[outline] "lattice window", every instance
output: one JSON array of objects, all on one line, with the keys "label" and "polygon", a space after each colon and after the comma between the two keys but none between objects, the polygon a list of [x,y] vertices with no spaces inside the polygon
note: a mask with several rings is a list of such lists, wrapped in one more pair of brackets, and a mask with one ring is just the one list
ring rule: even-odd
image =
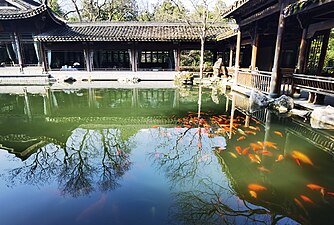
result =
[{"label": "lattice window", "polygon": [[319,62],[322,46],[325,34],[319,34],[318,35],[314,37],[310,45],[307,63],[306,72],[306,73],[311,74],[316,74],[318,69]]}]

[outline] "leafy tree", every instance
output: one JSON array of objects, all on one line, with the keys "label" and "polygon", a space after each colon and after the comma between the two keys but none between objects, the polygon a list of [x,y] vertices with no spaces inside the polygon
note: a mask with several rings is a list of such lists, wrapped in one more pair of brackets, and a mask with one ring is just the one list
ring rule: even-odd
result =
[{"label": "leafy tree", "polygon": [[63,16],[64,13],[63,12],[58,2],[58,0],[49,0],[48,3],[48,5],[53,12],[57,15],[59,16]]},{"label": "leafy tree", "polygon": [[176,5],[174,1],[170,0],[164,0],[162,3],[158,4],[154,7],[154,13],[153,20],[158,21],[173,22],[180,21],[184,19],[186,14],[187,13],[185,8],[181,2],[178,2]]}]

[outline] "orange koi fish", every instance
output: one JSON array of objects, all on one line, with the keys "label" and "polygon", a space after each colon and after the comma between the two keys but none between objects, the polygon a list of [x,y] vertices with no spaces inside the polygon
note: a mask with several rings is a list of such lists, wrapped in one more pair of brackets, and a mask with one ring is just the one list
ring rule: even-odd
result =
[{"label": "orange koi fish", "polygon": [[306,212],[305,208],[301,202],[296,198],[294,198],[294,200],[298,206],[304,210]]},{"label": "orange koi fish", "polygon": [[246,147],[248,148],[243,149],[242,153],[243,155],[247,154],[249,149],[250,149],[250,147]]},{"label": "orange koi fish", "polygon": [[253,151],[257,151],[258,150],[263,148],[259,145],[254,143],[251,143],[250,145],[253,149]]},{"label": "orange koi fish", "polygon": [[327,194],[333,197],[334,197],[334,192],[327,192]]},{"label": "orange koi fish", "polygon": [[249,128],[253,130],[257,130],[257,128],[253,126],[249,126]]},{"label": "orange koi fish", "polygon": [[271,156],[273,155],[271,152],[266,150],[261,150],[263,151],[259,151],[256,153],[264,155]]},{"label": "orange koi fish", "polygon": [[315,184],[307,184],[306,186],[312,190],[322,190],[323,189],[324,191],[325,188],[319,185]]},{"label": "orange koi fish", "polygon": [[241,155],[242,154],[242,150],[240,146],[238,146],[235,148],[238,154]]},{"label": "orange koi fish", "polygon": [[258,141],[257,143],[260,147],[261,145],[261,148],[264,148],[265,147],[263,143],[263,142]]},{"label": "orange koi fish", "polygon": [[260,161],[252,154],[250,154],[248,155],[252,162],[256,162],[256,163],[260,164]]},{"label": "orange koi fish", "polygon": [[295,159],[296,163],[297,161],[298,166],[301,166],[301,164],[299,160],[300,159]]},{"label": "orange koi fish", "polygon": [[282,161],[284,158],[285,157],[281,154],[280,154],[277,159],[278,160],[274,160],[277,162]]},{"label": "orange koi fish", "polygon": [[257,155],[256,154],[254,155],[258,162],[260,163],[261,162],[261,158]]},{"label": "orange koi fish", "polygon": [[248,187],[249,190],[258,191],[262,191],[267,190],[267,188],[261,185],[257,184],[249,184]]},{"label": "orange koi fish", "polygon": [[313,204],[315,203],[308,197],[304,195],[300,195],[300,198],[305,202],[307,202]]},{"label": "orange koi fish", "polygon": [[277,149],[276,143],[267,141],[263,142],[264,146],[266,146],[272,148]]},{"label": "orange koi fish", "polygon": [[251,197],[256,198],[257,198],[257,193],[254,191],[250,190],[249,192],[251,196]]},{"label": "orange koi fish", "polygon": [[244,136],[242,136],[238,138],[237,141],[243,140],[247,137]]},{"label": "orange koi fish", "polygon": [[309,157],[302,153],[298,151],[294,151],[292,152],[292,156],[294,159],[298,159],[301,163],[302,161],[303,163],[308,164],[313,166],[313,162],[311,161]]},{"label": "orange koi fish", "polygon": [[160,127],[156,125],[152,125],[151,128],[158,128]]},{"label": "orange koi fish", "polygon": [[256,134],[256,132],[247,130],[248,131],[243,131],[247,134],[257,135]]},{"label": "orange koi fish", "polygon": [[259,167],[257,167],[260,171],[270,173],[270,170],[266,168],[263,166]]},{"label": "orange koi fish", "polygon": [[277,136],[283,137],[283,134],[282,133],[278,131],[274,131],[274,134],[279,135]]}]

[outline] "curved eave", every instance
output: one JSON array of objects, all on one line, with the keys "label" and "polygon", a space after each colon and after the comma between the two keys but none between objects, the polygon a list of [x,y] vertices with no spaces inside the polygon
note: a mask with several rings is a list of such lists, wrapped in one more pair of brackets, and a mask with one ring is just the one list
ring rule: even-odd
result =
[{"label": "curved eave", "polygon": [[[199,42],[200,40],[199,38],[195,39],[184,39],[180,38],[172,39],[149,38],[135,38],[131,37],[127,38],[102,38],[96,37],[98,38],[94,38],[86,37],[88,38],[82,37],[37,37],[33,38],[37,41],[44,42],[95,42],[118,42],[122,41],[126,42],[130,41],[145,42],[149,41],[156,42],[172,42],[176,41],[181,42]],[[213,39],[208,39],[211,40],[215,40]]]},{"label": "curved eave", "polygon": [[[314,2],[314,0],[304,0],[288,5],[284,10],[284,17],[287,17],[301,13],[303,13],[313,9],[320,6],[323,6],[329,3],[334,3],[334,0],[326,0],[318,1]],[[332,7],[328,8],[329,9]]]},{"label": "curved eave", "polygon": [[34,9],[24,12],[15,13],[11,14],[0,14],[0,20],[14,20],[30,18],[35,16],[47,10],[48,9],[46,5],[42,5]]}]

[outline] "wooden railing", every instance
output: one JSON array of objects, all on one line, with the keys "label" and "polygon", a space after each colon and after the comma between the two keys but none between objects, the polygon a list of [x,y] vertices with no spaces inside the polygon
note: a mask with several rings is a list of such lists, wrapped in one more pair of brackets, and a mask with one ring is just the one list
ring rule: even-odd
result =
[{"label": "wooden railing", "polygon": [[247,88],[252,89],[254,88],[259,90],[267,94],[268,94],[270,90],[271,72],[262,71],[258,71],[245,69],[239,69],[236,79],[237,86],[238,85]]},{"label": "wooden railing", "polygon": [[334,96],[334,78],[332,77],[328,77],[311,75],[297,74],[293,74],[293,79],[292,77],[293,83],[293,89],[303,89],[307,90],[311,92],[314,92],[326,95]]}]

